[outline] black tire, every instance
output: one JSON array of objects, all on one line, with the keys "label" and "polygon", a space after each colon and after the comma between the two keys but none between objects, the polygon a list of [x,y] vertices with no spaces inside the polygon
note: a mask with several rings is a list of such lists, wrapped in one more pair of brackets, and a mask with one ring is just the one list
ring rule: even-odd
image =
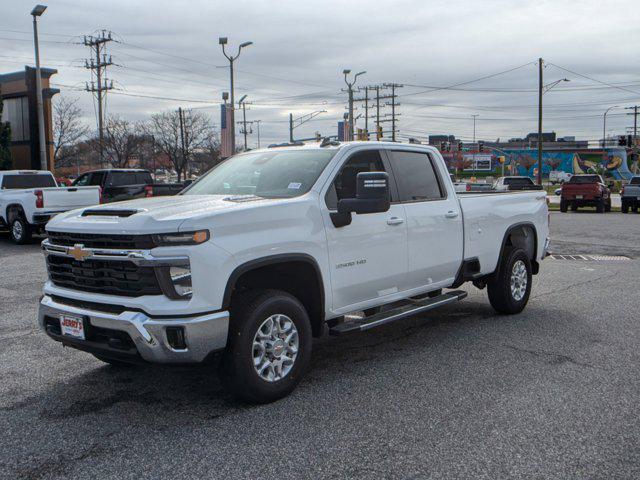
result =
[{"label": "black tire", "polygon": [[566,213],[568,208],[568,202],[565,200],[561,199],[560,202],[560,211],[564,213]]},{"label": "black tire", "polygon": [[97,359],[103,362],[108,364],[113,367],[120,368],[130,368],[135,367],[135,363],[131,363],[120,360],[114,359],[98,354],[93,353],[93,356]]},{"label": "black tire", "polygon": [[31,227],[24,217],[24,216],[18,214],[11,223],[10,229],[10,233],[12,241],[18,245],[22,245],[30,242],[32,237],[32,232]]},{"label": "black tire", "polygon": [[[306,372],[311,357],[312,341],[312,332],[308,313],[298,299],[288,293],[277,290],[260,290],[247,293],[234,300],[231,310],[228,344],[223,354],[220,366],[220,376],[223,383],[234,396],[241,400],[252,403],[269,403],[284,397],[294,390]],[[293,323],[298,333],[298,351],[291,369],[283,378],[270,382],[259,375],[253,363],[253,342],[258,330],[269,317],[278,314],[286,315]]]},{"label": "black tire", "polygon": [[576,212],[578,209],[578,205],[574,203],[572,203],[571,206],[571,210],[572,212]]},{"label": "black tire", "polygon": [[606,203],[604,207],[605,212],[611,212],[611,203],[610,201]]},{"label": "black tire", "polygon": [[629,212],[629,204],[626,202],[622,202],[621,205],[621,212],[626,214],[627,213]]},{"label": "black tire", "polygon": [[596,212],[599,213],[604,213],[605,211],[605,206],[604,201],[600,200],[596,205]]},{"label": "black tire", "polygon": [[[499,313],[508,314],[515,314],[521,312],[525,307],[528,301],[531,290],[532,272],[530,260],[525,251],[522,249],[511,246],[507,246],[503,252],[499,266],[493,277],[488,283],[488,295],[491,306]],[[526,271],[526,284],[524,292],[521,298],[516,298],[512,292],[511,285],[511,279],[514,268],[517,262],[522,262]]]}]

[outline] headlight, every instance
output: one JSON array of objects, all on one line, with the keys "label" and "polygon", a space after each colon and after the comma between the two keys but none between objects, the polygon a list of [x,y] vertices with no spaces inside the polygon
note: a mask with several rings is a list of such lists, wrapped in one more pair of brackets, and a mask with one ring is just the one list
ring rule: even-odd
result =
[{"label": "headlight", "polygon": [[190,265],[184,265],[182,266],[160,267],[156,270],[160,286],[164,294],[169,298],[175,300],[187,300],[191,298],[193,292]]},{"label": "headlight", "polygon": [[209,230],[200,230],[198,231],[180,233],[175,233],[159,234],[153,235],[153,241],[156,246],[165,246],[188,245],[195,245],[203,243],[210,239],[210,235]]}]

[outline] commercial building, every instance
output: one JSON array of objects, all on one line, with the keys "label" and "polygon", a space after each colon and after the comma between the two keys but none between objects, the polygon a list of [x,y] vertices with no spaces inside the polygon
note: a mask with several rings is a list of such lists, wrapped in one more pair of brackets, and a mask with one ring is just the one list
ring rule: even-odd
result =
[{"label": "commercial building", "polygon": [[[36,68],[25,66],[25,70],[0,75],[0,96],[3,102],[2,122],[9,122],[11,129],[11,141],[10,148],[12,156],[12,169],[40,169],[38,116],[37,107]],[[50,77],[57,73],[57,69],[41,68],[45,129],[46,150],[49,170],[53,171],[54,164],[51,98],[60,91],[50,87]]]}]

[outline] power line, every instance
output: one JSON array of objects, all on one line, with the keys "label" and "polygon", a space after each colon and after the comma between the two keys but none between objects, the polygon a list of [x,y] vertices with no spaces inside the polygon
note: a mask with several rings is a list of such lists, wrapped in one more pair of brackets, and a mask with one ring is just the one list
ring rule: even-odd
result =
[{"label": "power line", "polygon": [[550,62],[546,63],[555,67],[570,73],[584,78],[595,82],[601,84],[609,86],[609,87],[618,89],[639,95],[640,95],[640,92],[636,91],[609,83],[599,80],[581,73],[570,70],[566,68]]}]

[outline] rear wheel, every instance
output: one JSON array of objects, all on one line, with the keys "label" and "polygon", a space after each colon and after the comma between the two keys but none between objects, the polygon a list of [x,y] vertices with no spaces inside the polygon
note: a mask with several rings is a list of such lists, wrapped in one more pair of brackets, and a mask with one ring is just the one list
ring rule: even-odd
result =
[{"label": "rear wheel", "polygon": [[572,203],[571,206],[571,210],[572,212],[576,212],[578,209],[578,205],[574,203]]},{"label": "rear wheel", "polygon": [[621,209],[622,213],[626,213],[625,214],[629,212],[629,205],[628,203],[623,201],[621,204]]},{"label": "rear wheel", "polygon": [[224,352],[220,368],[221,380],[234,396],[242,400],[253,403],[268,403],[279,399],[287,395],[295,389],[306,371],[310,360],[312,344],[312,334],[309,316],[300,301],[288,293],[276,290],[261,290],[245,294],[235,300],[231,312],[228,346]]},{"label": "rear wheel", "polygon": [[24,217],[20,215],[15,218],[12,222],[10,232],[13,242],[20,245],[28,243],[31,239],[32,233],[30,226]]},{"label": "rear wheel", "polygon": [[611,212],[611,203],[609,200],[605,205],[604,208],[606,213],[607,212]]},{"label": "rear wheel", "polygon": [[498,269],[495,273],[491,281],[488,282],[488,292],[489,300],[492,306],[497,312],[507,314],[513,314],[521,312],[527,304],[530,294],[532,277],[530,260],[525,251],[519,248],[508,246],[504,251]]},{"label": "rear wheel", "polygon": [[568,207],[568,203],[566,200],[562,199],[560,201],[560,211],[563,212],[567,212]]},{"label": "rear wheel", "polygon": [[600,200],[596,205],[596,212],[599,213],[604,213],[605,211],[605,206],[604,201]]}]

